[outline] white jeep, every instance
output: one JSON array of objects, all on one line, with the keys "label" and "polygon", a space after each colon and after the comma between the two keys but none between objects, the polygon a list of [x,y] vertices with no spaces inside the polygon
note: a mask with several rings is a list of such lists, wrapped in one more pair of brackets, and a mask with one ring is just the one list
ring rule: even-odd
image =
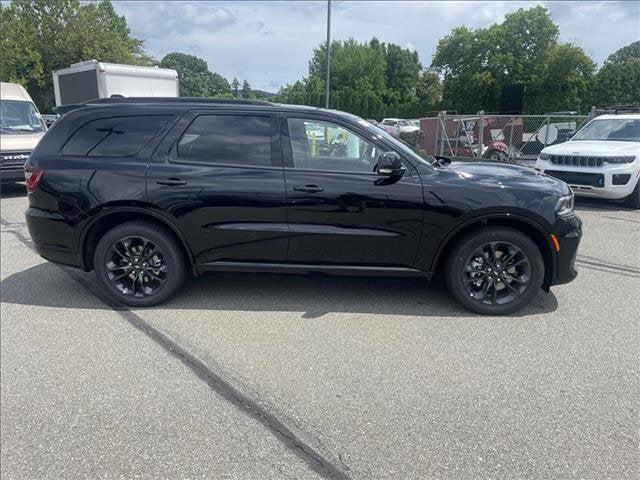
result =
[{"label": "white jeep", "polygon": [[590,121],[567,142],[547,147],[542,150],[536,162],[536,169],[562,180],[569,184],[577,196],[596,197],[613,200],[626,199],[631,207],[640,209],[640,114],[600,115]]}]

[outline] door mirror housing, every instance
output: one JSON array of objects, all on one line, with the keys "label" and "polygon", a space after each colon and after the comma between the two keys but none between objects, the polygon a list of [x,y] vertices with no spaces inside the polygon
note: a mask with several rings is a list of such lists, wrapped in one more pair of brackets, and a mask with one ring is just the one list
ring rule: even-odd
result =
[{"label": "door mirror housing", "polygon": [[405,170],[400,157],[399,154],[393,151],[383,152],[378,158],[377,169],[378,175],[389,177],[399,177],[404,174]]}]

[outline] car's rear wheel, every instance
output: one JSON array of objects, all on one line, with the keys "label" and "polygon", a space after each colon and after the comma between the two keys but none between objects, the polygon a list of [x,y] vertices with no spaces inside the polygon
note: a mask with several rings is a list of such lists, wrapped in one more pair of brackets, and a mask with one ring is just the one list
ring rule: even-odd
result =
[{"label": "car's rear wheel", "polygon": [[544,277],[544,262],[540,251],[534,242],[526,235],[514,229],[503,227],[489,227],[471,233],[457,242],[447,259],[445,272],[447,284],[452,295],[466,308],[477,313],[492,315],[504,315],[512,313],[524,307],[534,298],[541,288]]},{"label": "car's rear wheel", "polygon": [[107,232],[98,243],[94,257],[94,265],[97,277],[111,298],[122,304],[139,307],[145,307],[159,304],[174,295],[184,283],[186,272],[185,261],[180,246],[174,238],[161,227],[152,223],[128,222],[117,226]]}]

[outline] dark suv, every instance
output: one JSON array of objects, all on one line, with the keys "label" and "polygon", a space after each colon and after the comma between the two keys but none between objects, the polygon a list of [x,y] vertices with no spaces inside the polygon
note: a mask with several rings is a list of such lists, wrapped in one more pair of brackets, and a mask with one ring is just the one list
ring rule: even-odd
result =
[{"label": "dark suv", "polygon": [[343,112],[255,101],[190,99],[102,99],[68,107],[38,145],[25,168],[30,205],[26,213],[29,230],[38,251],[45,259],[95,272],[104,290],[119,302],[134,306],[151,306],[176,294],[188,275],[212,271],[265,271],[299,273],[320,272],[341,274],[412,275],[430,278],[441,268],[453,296],[468,309],[485,314],[508,314],[524,306],[542,289],[574,279],[574,260],[581,235],[581,222],[573,211],[573,193],[565,183],[525,167],[501,164],[450,163],[445,159],[419,156],[411,148],[365,120]]}]

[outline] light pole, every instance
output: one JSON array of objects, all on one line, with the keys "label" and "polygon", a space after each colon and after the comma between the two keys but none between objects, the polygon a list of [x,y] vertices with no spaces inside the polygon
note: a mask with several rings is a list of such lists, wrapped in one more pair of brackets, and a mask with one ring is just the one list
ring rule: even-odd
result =
[{"label": "light pole", "polygon": [[327,38],[326,47],[327,53],[326,76],[326,87],[325,108],[329,108],[330,77],[330,68],[331,48],[330,43],[331,21],[331,0],[328,0],[327,7]]}]

